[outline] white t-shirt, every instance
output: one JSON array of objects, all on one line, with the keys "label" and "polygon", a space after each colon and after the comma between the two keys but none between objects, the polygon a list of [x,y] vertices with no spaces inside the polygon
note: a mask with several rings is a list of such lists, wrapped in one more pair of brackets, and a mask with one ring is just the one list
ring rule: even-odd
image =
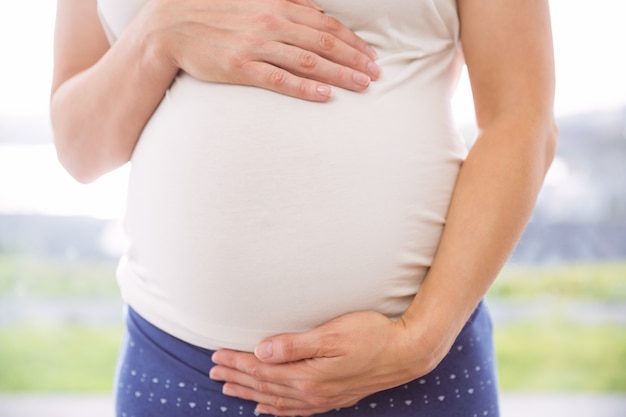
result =
[{"label": "white t-shirt", "polygon": [[[227,348],[251,351],[261,338],[279,333],[306,331],[340,315],[358,310],[376,310],[393,319],[399,318],[417,292],[437,249],[451,196],[466,150],[451,115],[450,102],[462,63],[456,0],[319,0],[326,13],[338,18],[377,49],[382,76],[362,94],[335,88],[334,98],[329,103],[312,103],[252,87],[202,82],[184,73],[178,76],[143,132],[132,157],[126,225],[130,246],[119,266],[118,279],[124,299],[147,320],[182,340],[210,349]],[[99,0],[99,10],[106,29],[114,42],[144,0]]]}]

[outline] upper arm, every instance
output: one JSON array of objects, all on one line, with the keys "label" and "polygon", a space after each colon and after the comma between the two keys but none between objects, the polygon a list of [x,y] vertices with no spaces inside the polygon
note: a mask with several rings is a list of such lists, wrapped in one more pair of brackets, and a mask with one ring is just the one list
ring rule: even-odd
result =
[{"label": "upper arm", "polygon": [[106,52],[109,48],[109,44],[99,19],[97,11],[97,0],[57,0],[57,9],[54,40],[54,60],[52,84],[52,94],[66,80],[94,65]]},{"label": "upper arm", "polygon": [[529,116],[547,120],[552,118],[554,87],[554,67],[551,30],[548,0],[458,0],[461,29],[461,38],[474,98],[478,126],[483,127],[499,117],[512,112],[523,112]]}]

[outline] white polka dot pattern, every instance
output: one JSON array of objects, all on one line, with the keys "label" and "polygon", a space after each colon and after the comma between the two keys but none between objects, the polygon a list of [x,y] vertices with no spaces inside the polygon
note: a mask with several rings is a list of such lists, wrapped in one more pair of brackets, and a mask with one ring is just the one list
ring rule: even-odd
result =
[{"label": "white polka dot pattern", "polygon": [[[128,333],[118,369],[116,401],[117,417],[145,417],[157,415],[161,417],[222,417],[257,416],[254,403],[221,395],[221,384],[208,379],[208,371],[212,365],[210,358],[212,352],[185,343],[168,335],[148,323],[131,310],[129,316]],[[370,416],[393,417],[425,416],[432,417],[466,416],[471,417],[498,417],[497,388],[491,338],[491,323],[485,310],[481,307],[472,317],[448,355],[434,371],[407,384],[367,397],[352,407],[330,411],[323,416],[345,417]]]}]

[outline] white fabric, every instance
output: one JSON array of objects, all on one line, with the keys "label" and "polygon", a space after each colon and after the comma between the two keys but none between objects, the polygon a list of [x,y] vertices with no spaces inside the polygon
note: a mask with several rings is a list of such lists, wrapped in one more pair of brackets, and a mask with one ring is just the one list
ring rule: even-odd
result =
[{"label": "white fabric", "polygon": [[[343,21],[377,50],[383,75],[362,94],[337,89],[330,103],[311,103],[256,88],[202,82],[182,73],[176,80],[145,129],[133,155],[126,224],[131,246],[119,265],[118,278],[124,299],[149,321],[177,337],[202,347],[251,350],[261,338],[278,333],[307,330],[342,314],[359,310],[377,310],[397,320],[415,295],[437,249],[454,183],[467,151],[453,122],[449,103],[462,63],[458,36],[459,26],[455,0],[318,0],[327,13]],[[140,0],[99,0],[100,13],[113,41],[144,1]]]}]

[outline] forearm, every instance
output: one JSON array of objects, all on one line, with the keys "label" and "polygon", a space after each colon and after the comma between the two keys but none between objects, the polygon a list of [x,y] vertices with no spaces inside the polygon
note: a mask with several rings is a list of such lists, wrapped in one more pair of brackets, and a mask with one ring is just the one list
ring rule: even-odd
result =
[{"label": "forearm", "polygon": [[251,0],[237,2],[236,6],[227,0],[148,1],[140,10],[110,50],[98,17],[96,0],[58,0],[55,36],[55,59],[51,107],[52,123],[60,160],[69,172],[80,181],[87,182],[127,161],[143,128],[156,108],[179,69],[200,80],[258,87],[306,100],[322,102],[331,100],[332,85],[355,91],[362,91],[381,74],[374,60],[376,54],[366,42],[337,20],[320,12],[319,8],[307,0],[285,0],[274,2]]},{"label": "forearm", "polygon": [[433,361],[444,356],[480,300],[485,294],[515,247],[530,217],[545,174],[553,157],[556,137],[554,124],[551,118],[538,119],[517,114],[493,122],[491,126],[480,134],[460,172],[452,199],[440,245],[432,265],[421,288],[403,318],[403,323],[411,333],[421,341],[432,341]]},{"label": "forearm", "polygon": [[553,117],[554,69],[548,1],[544,0],[501,2],[494,0],[464,0],[458,2],[463,50],[471,83],[480,134],[460,172],[452,198],[442,238],[430,271],[404,318],[404,322],[412,331],[408,334],[419,334],[420,330],[426,332],[425,341],[431,341],[435,359],[445,354],[478,302],[485,294],[516,245],[529,219],[546,172],[555,153],[556,131]]},{"label": "forearm", "polygon": [[281,415],[308,415],[350,405],[372,393],[390,388],[427,374],[443,360],[479,301],[485,294],[517,243],[530,217],[544,177],[555,152],[556,131],[552,113],[554,78],[548,0],[522,0],[503,2],[495,0],[458,0],[463,51],[472,87],[478,126],[482,130],[460,171],[452,197],[439,247],[423,283],[401,320],[394,322],[374,312],[350,313],[304,333],[280,335],[266,339],[257,346],[256,356],[234,351],[219,351],[212,357],[217,366],[212,369],[211,378],[224,381],[230,395],[259,402],[259,411]]},{"label": "forearm", "polygon": [[278,415],[309,415],[352,405],[372,393],[395,387],[428,374],[443,360],[463,326],[506,260],[524,228],[554,152],[555,132],[551,117],[526,117],[513,115],[491,123],[479,137],[461,170],[453,196],[440,247],[424,283],[401,320],[394,322],[381,314],[370,311],[349,313],[307,332],[278,335],[264,340],[257,346],[255,354],[225,350],[218,350],[212,357],[215,364],[210,373],[212,380],[225,381],[224,390],[228,395],[258,402],[257,412]]},{"label": "forearm", "polygon": [[61,162],[70,173],[81,182],[89,182],[128,161],[143,128],[158,105],[176,73],[176,68],[158,56],[158,52],[147,40],[129,34],[120,38],[95,65],[69,78],[55,89],[51,98],[51,118],[58,155]]}]

